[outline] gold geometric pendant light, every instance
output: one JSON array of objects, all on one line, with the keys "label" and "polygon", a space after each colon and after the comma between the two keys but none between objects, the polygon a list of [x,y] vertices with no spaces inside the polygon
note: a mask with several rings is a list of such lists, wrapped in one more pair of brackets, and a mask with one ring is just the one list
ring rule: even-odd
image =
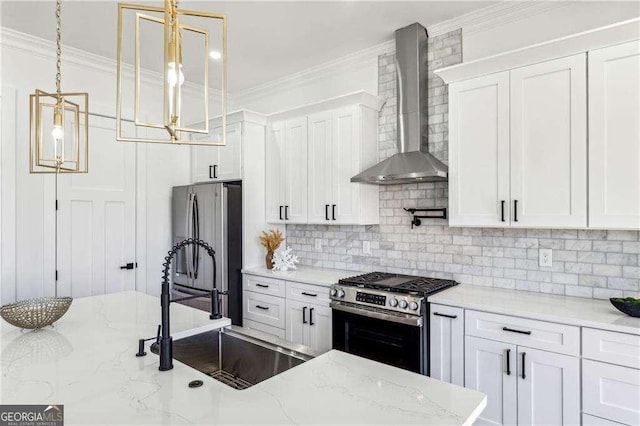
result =
[{"label": "gold geometric pendant light", "polygon": [[[164,7],[119,3],[118,8],[117,73],[116,137],[117,141],[210,145],[225,145],[226,125],[226,81],[227,77],[226,16],[222,14],[179,9],[177,0],[164,0]],[[210,89],[214,86],[219,90],[220,104],[216,114],[222,114],[222,131],[210,135]],[[124,126],[125,116],[133,117],[134,126]]]},{"label": "gold geometric pendant light", "polygon": [[88,173],[88,93],[61,93],[61,0],[57,0],[56,9],[56,91],[51,93],[36,89],[34,94],[30,95],[30,173]]}]

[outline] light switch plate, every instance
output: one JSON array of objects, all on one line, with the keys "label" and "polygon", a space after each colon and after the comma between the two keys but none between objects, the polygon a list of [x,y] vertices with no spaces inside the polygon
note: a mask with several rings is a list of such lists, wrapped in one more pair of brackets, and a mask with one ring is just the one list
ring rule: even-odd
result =
[{"label": "light switch plate", "polygon": [[363,255],[364,254],[371,255],[371,245],[370,241],[363,241],[362,246]]},{"label": "light switch plate", "polygon": [[318,238],[316,239],[315,240],[315,251],[320,252],[322,251],[322,240]]},{"label": "light switch plate", "polygon": [[539,249],[539,266],[544,267],[552,267],[552,249]]}]

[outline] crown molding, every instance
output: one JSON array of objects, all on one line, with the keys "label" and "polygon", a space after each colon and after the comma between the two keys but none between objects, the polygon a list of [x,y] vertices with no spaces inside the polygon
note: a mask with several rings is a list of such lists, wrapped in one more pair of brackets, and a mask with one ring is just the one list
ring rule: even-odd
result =
[{"label": "crown molding", "polygon": [[395,45],[393,40],[391,40],[373,46],[316,66],[308,68],[298,72],[234,93],[234,101],[240,105],[249,99],[256,99],[264,97],[283,90],[289,90],[307,84],[330,77],[337,74],[371,64],[377,64],[378,56],[387,53],[395,51]]},{"label": "crown molding", "polygon": [[639,40],[640,36],[640,17],[628,20],[532,45],[491,56],[435,70],[434,73],[440,77],[448,84],[481,76],[542,62],[555,58],[564,57],[630,41]]},{"label": "crown molding", "polygon": [[[0,45],[4,48],[10,48],[28,53],[42,58],[55,60],[56,54],[56,47],[54,42],[5,27],[0,27]],[[63,62],[72,64],[115,76],[117,72],[117,61],[112,59],[69,46],[63,45]],[[158,72],[142,69],[140,73],[141,82],[151,85],[156,85],[165,78]],[[184,83],[183,89],[189,94],[200,95],[203,91],[197,84]],[[123,64],[124,78],[133,78],[134,72],[134,66],[127,64]],[[221,91],[216,89],[210,89],[209,94],[213,97],[221,98]],[[230,96],[227,94],[228,102]]]},{"label": "crown molding", "polygon": [[427,27],[429,36],[435,36],[444,34],[462,27],[464,35],[468,35],[511,22],[516,21],[551,10],[567,6],[572,2],[564,1],[505,1],[479,9]]}]

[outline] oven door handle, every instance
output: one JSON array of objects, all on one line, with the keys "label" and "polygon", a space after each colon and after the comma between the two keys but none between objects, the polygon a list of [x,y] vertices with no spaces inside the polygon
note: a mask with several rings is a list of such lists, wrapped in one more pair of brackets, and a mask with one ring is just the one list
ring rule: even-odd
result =
[{"label": "oven door handle", "polygon": [[331,301],[330,308],[340,311],[357,315],[378,319],[412,326],[421,327],[423,326],[423,318],[420,316],[400,316],[362,309],[357,308],[346,305],[339,302],[335,302]]}]

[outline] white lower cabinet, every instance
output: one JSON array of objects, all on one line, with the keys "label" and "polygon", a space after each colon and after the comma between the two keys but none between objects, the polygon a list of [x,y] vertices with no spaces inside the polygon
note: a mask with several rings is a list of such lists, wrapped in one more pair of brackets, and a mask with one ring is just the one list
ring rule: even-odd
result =
[{"label": "white lower cabinet", "polygon": [[325,352],[332,349],[332,317],[331,308],[315,305],[309,305],[309,339],[306,345],[319,352]]},{"label": "white lower cabinet", "polygon": [[[580,425],[581,412],[580,401],[580,327],[472,310],[464,310],[464,366],[464,386],[487,394],[487,406],[478,419],[478,424],[507,425]],[[432,313],[436,311],[432,306]]]},{"label": "white lower cabinet", "polygon": [[284,299],[277,297],[249,291],[245,291],[243,297],[243,320],[246,319],[262,323],[266,325],[278,328],[284,328],[285,322],[285,303]]},{"label": "white lower cabinet", "polygon": [[293,343],[307,346],[322,354],[332,348],[332,316],[329,304],[329,292],[327,287],[246,274],[243,278],[243,302],[244,308],[243,327],[267,333]]},{"label": "white lower cabinet", "polygon": [[628,425],[640,425],[640,370],[632,368],[584,359],[582,366],[583,398],[583,408],[584,412],[598,417]]},{"label": "white lower cabinet", "polygon": [[518,377],[517,381],[518,415],[518,425],[576,425],[580,423],[580,363],[577,357],[554,353],[518,346],[517,353]]},{"label": "white lower cabinet", "polygon": [[477,420],[477,425],[640,425],[640,335],[570,325],[443,305],[430,304],[430,375],[434,378],[456,384],[463,380],[464,386],[487,394],[487,405]]},{"label": "white lower cabinet", "polygon": [[465,387],[474,389],[487,394],[487,407],[480,416],[478,424],[509,425],[575,425],[580,423],[580,367],[579,358],[466,335],[465,344]]},{"label": "white lower cabinet", "polygon": [[243,319],[243,327],[248,329],[253,330],[259,331],[276,337],[281,339],[285,339],[285,330],[280,328],[269,326],[265,324],[247,319]]},{"label": "white lower cabinet", "polygon": [[293,343],[302,344],[306,341],[308,341],[308,330],[306,324],[307,307],[304,303],[291,300],[288,300],[286,308],[286,339]]},{"label": "white lower cabinet", "polygon": [[469,336],[465,337],[465,387],[477,390],[487,395],[487,406],[478,419],[476,424],[487,425],[517,425],[517,393],[516,346],[500,342]]},{"label": "white lower cabinet", "polygon": [[430,304],[430,344],[429,348],[430,354],[430,377],[461,386],[464,386],[464,309],[442,305]]},{"label": "white lower cabinet", "polygon": [[331,339],[331,309],[326,307],[288,299],[286,303],[286,339],[293,343],[302,344],[320,352],[325,352],[331,349],[332,344]]}]

